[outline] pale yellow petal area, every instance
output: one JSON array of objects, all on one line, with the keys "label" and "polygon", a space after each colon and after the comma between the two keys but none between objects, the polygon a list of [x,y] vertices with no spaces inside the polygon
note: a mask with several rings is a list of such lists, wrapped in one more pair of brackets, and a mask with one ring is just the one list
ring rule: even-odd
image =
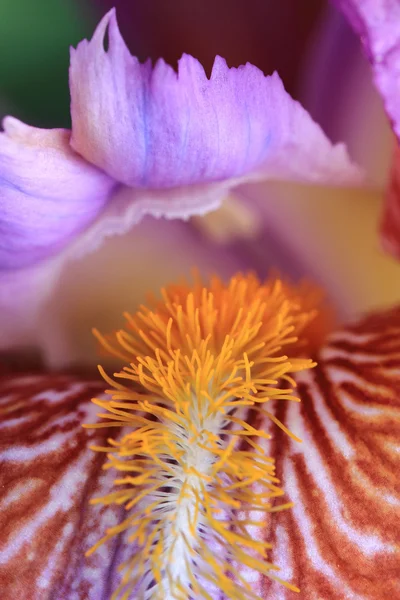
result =
[{"label": "pale yellow petal area", "polygon": [[274,184],[266,184],[243,188],[241,192],[250,202],[257,198],[271,230],[282,239],[290,250],[302,260],[307,273],[325,287],[331,300],[336,303],[341,314],[345,317],[378,307],[389,305],[400,301],[400,264],[383,252],[380,246],[378,230],[382,207],[382,193],[357,189],[348,190]]},{"label": "pale yellow petal area", "polygon": [[213,241],[221,244],[226,243],[240,239],[250,239],[258,234],[262,228],[262,224],[259,219],[257,213],[252,206],[243,199],[235,196],[233,192],[227,196],[219,208],[202,216],[195,216],[191,218],[192,223],[208,238]]},{"label": "pale yellow petal area", "polygon": [[77,260],[66,263],[51,297],[38,319],[37,330],[37,341],[49,366],[56,368],[74,365],[95,365],[102,359],[92,332],[93,327],[100,328],[105,332],[117,329],[122,325],[122,312],[127,311],[134,312],[147,298],[149,293],[158,293],[162,287],[190,276],[194,266],[207,278],[216,273],[228,278],[237,271],[237,261],[223,245],[215,245],[195,230],[190,224],[177,220],[169,220],[147,217],[131,231],[123,235],[108,238],[98,250]]}]

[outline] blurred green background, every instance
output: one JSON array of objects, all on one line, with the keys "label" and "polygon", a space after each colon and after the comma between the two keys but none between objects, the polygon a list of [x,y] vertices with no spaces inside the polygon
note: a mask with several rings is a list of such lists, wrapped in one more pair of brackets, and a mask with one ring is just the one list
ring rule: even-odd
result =
[{"label": "blurred green background", "polygon": [[68,80],[69,46],[78,44],[79,40],[91,34],[96,23],[99,12],[95,6],[84,0],[0,0],[0,116],[11,113],[21,119],[35,125],[44,127],[69,126],[69,101]]}]

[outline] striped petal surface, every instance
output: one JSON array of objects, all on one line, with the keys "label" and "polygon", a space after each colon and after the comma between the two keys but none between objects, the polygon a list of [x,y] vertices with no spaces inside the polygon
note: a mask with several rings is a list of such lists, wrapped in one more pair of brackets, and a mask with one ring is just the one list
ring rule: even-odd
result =
[{"label": "striped petal surface", "polygon": [[[375,314],[334,334],[320,353],[317,369],[298,374],[298,392],[302,403],[280,404],[276,416],[302,439],[302,445],[292,441],[285,434],[276,436],[272,455],[277,457],[277,471],[294,506],[292,510],[279,513],[274,517],[271,539],[275,549],[274,561],[282,567],[282,573],[301,588],[300,597],[309,600],[329,600],[333,599],[376,600],[400,597],[400,379],[400,307],[384,313]],[[263,593],[268,600],[290,600],[294,595],[274,585]]]},{"label": "striped petal surface", "polygon": [[99,522],[106,526],[114,526],[121,517],[114,507],[89,506],[89,498],[110,490],[114,475],[101,469],[105,456],[88,450],[88,444],[104,444],[110,433],[110,429],[84,430],[81,425],[84,420],[95,418],[97,410],[90,400],[104,388],[103,384],[63,375],[0,375],[0,584],[2,600],[20,599],[25,600],[107,600],[114,585],[114,561],[118,559],[118,540],[110,544],[90,559],[84,559],[84,553],[97,538]]},{"label": "striped petal surface", "polygon": [[[276,470],[286,491],[286,499],[294,502],[294,508],[268,515],[265,527],[254,531],[254,535],[271,541],[274,548],[269,558],[280,567],[279,577],[298,585],[302,591],[298,595],[267,579],[237,569],[237,573],[252,583],[253,592],[266,600],[330,600],[334,598],[372,600],[400,597],[400,485],[398,476],[400,462],[400,312],[399,308],[382,313],[376,313],[334,334],[320,353],[317,368],[297,375],[300,403],[281,401],[275,404],[275,416],[304,441],[300,444],[274,427],[272,441],[266,440],[266,453],[276,457]],[[0,573],[3,600],[58,600],[109,599],[118,582],[117,567],[130,550],[116,537],[87,560],[83,554],[107,528],[118,523],[122,516],[115,508],[88,505],[89,499],[111,491],[114,474],[102,471],[103,455],[89,451],[88,444],[104,445],[112,433],[108,429],[82,430],[81,422],[95,422],[98,409],[88,401],[103,390],[104,384],[64,375],[3,375],[0,381],[1,410],[0,433],[1,526]]]}]

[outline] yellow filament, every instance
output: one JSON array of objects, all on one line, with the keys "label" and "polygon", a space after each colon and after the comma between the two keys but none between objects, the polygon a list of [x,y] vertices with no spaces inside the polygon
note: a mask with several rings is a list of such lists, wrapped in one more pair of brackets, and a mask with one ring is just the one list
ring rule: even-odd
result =
[{"label": "yellow filament", "polygon": [[[126,474],[115,480],[116,491],[91,502],[106,504],[124,504],[128,514],[122,523],[106,531],[104,537],[88,551],[89,555],[115,535],[128,531],[133,556],[121,566],[122,581],[112,598],[135,598],[146,600],[176,599],[189,600],[194,597],[212,598],[208,590],[215,589],[236,600],[258,600],[257,596],[241,574],[238,564],[278,581],[274,573],[278,568],[266,560],[270,544],[255,538],[250,529],[263,526],[266,514],[290,507],[290,503],[277,506],[271,502],[285,493],[278,485],[273,459],[265,455],[265,444],[272,434],[274,424],[297,439],[271,412],[263,409],[264,404],[273,400],[298,400],[293,394],[294,381],[291,374],[316,364],[304,357],[310,325],[316,315],[315,306],[310,306],[315,291],[295,288],[275,279],[262,284],[252,275],[237,275],[227,285],[215,277],[207,287],[197,277],[194,285],[181,284],[162,290],[162,300],[153,300],[149,307],[141,306],[136,315],[126,315],[127,328],[106,339],[97,331],[93,332],[105,349],[128,363],[111,379],[100,366],[100,372],[109,386],[110,400],[93,400],[104,411],[98,415],[106,421],[88,427],[123,427],[120,439],[109,440],[109,447],[93,447],[95,451],[108,452],[109,462],[104,466]],[[248,420],[260,414],[265,417],[261,430]],[[291,590],[298,591],[291,583],[280,582]]]}]

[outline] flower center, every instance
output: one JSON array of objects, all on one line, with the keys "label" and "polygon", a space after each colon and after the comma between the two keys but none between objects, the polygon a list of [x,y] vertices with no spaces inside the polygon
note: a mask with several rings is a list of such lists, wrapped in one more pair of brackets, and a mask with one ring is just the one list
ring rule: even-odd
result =
[{"label": "flower center", "polygon": [[[121,524],[110,529],[88,554],[115,535],[125,532],[132,547],[132,557],[121,566],[122,582],[113,597],[153,600],[212,598],[215,593],[222,592],[229,598],[241,600],[258,598],[248,576],[241,574],[243,570],[279,580],[273,573],[278,568],[266,560],[270,544],[253,532],[265,522],[265,514],[290,506],[274,504],[275,498],[284,495],[275,474],[273,459],[266,455],[266,444],[271,435],[269,428],[255,426],[260,414],[264,422],[275,423],[296,439],[265,406],[272,400],[298,401],[293,392],[294,382],[290,374],[315,366],[312,361],[303,357],[306,347],[307,330],[316,315],[315,309],[308,309],[314,290],[291,287],[279,280],[271,280],[262,285],[255,276],[237,275],[227,285],[215,277],[207,287],[198,278],[193,286],[183,284],[169,287],[162,292],[162,300],[155,299],[132,316],[126,314],[127,328],[108,338],[94,332],[104,347],[125,362],[126,366],[111,380],[100,367],[104,379],[112,386],[111,399],[94,399],[95,403],[107,411],[98,415],[107,420],[89,427],[119,426],[123,428],[119,439],[110,440],[110,447],[93,449],[110,453],[107,466],[125,474],[115,481],[116,490],[91,502],[126,505],[127,517]],[[294,585],[282,582],[292,590],[298,591]]]}]

